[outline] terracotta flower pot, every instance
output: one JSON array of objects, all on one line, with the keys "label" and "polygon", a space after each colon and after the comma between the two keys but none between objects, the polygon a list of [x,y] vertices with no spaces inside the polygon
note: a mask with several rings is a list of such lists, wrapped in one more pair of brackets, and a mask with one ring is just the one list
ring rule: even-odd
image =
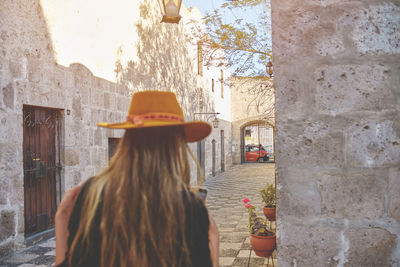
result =
[{"label": "terracotta flower pot", "polygon": [[259,236],[251,234],[250,239],[250,243],[256,255],[262,257],[267,257],[271,256],[272,253],[276,247],[276,235],[270,236]]},{"label": "terracotta flower pot", "polygon": [[270,221],[275,221],[276,219],[276,209],[275,207],[271,208],[264,206],[263,211],[266,218]]}]

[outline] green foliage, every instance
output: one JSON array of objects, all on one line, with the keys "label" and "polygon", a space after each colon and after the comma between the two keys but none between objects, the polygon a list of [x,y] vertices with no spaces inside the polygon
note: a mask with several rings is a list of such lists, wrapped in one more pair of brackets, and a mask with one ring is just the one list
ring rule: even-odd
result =
[{"label": "green foliage", "polygon": [[[206,58],[205,62],[211,65],[215,63],[219,64],[226,58],[228,64],[234,67],[233,76],[266,76],[266,64],[271,58],[270,19],[270,8],[267,0],[237,0],[235,1],[229,1],[223,4],[220,9],[216,9],[205,17],[205,22],[207,29],[207,34],[201,36]],[[234,22],[226,22],[224,19],[225,14],[230,14],[234,12],[237,14],[245,14],[247,9],[258,10],[259,16],[255,23],[249,23],[247,18],[236,18]],[[214,51],[221,49],[225,50],[225,55],[222,56]]]},{"label": "green foliage", "polygon": [[266,207],[275,207],[276,205],[276,200],[275,187],[272,183],[268,185],[264,189],[260,191],[261,193],[261,195]]}]

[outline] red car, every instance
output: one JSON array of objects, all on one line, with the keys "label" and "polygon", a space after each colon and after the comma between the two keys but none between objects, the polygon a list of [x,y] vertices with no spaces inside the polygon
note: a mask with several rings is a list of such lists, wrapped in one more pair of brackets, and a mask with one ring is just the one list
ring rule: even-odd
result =
[{"label": "red car", "polygon": [[246,161],[263,161],[265,162],[269,160],[269,155],[265,148],[263,146],[253,145],[246,145],[246,151],[245,158],[246,156]]}]

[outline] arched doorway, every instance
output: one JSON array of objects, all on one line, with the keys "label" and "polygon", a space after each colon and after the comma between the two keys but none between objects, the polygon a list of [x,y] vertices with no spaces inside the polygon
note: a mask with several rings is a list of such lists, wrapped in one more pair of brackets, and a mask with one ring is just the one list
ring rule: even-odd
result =
[{"label": "arched doorway", "polygon": [[258,120],[254,121],[248,122],[240,127],[240,137],[241,159],[241,163],[256,162],[263,163],[270,162],[274,162],[274,135],[275,137],[273,125],[264,120]]}]

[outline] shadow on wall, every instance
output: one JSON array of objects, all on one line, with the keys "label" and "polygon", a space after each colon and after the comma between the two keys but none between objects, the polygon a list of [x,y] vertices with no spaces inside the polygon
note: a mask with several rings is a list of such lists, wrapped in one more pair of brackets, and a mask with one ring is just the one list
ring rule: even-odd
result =
[{"label": "shadow on wall", "polygon": [[[154,90],[171,91],[175,92],[185,114],[190,115],[198,110],[199,99],[204,94],[197,86],[197,71],[194,64],[194,58],[190,54],[188,47],[188,37],[184,34],[182,23],[177,25],[173,24],[160,23],[161,15],[153,6],[158,6],[150,0],[145,0],[140,6],[140,19],[136,26],[136,30],[139,38],[136,45],[137,49],[137,59],[133,59],[129,60],[125,67],[121,59],[117,59],[115,72],[116,72],[117,83],[127,87],[132,93],[137,91],[148,90]],[[121,47],[119,53],[123,53]]]}]

